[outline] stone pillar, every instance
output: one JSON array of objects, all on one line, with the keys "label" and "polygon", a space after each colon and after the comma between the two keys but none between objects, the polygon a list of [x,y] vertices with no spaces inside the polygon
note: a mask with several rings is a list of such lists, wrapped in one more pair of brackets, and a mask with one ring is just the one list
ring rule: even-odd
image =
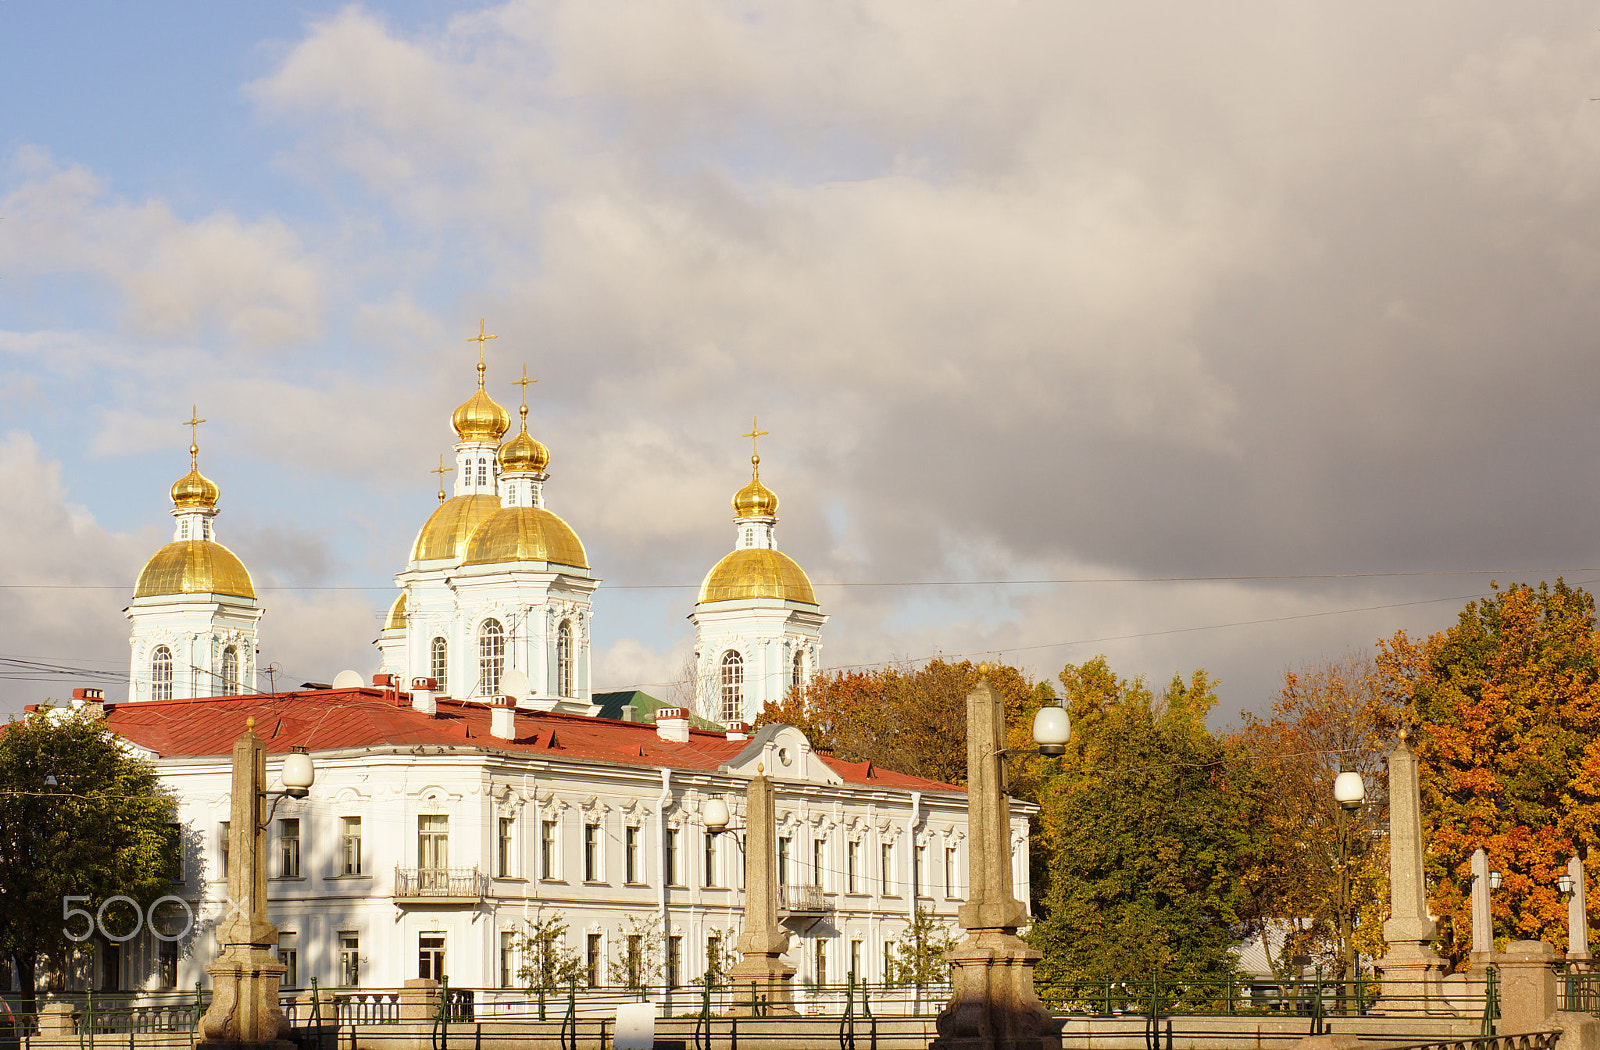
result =
[{"label": "stone pillar", "polygon": [[1568,861],[1566,871],[1573,885],[1568,905],[1568,947],[1566,958],[1569,969],[1586,972],[1592,965],[1589,953],[1586,907],[1586,873],[1580,857],[1572,856]]},{"label": "stone pillar", "polygon": [[764,998],[767,1013],[794,1013],[792,987],[794,968],[783,962],[782,956],[789,946],[789,934],[781,925],[779,914],[775,793],[772,780],[758,767],[758,775],[749,782],[746,791],[745,893],[744,928],[735,945],[743,958],[728,970],[734,1001],[729,1013],[744,1016],[754,1012],[753,998]]},{"label": "stone pillar", "polygon": [[403,1023],[428,1023],[437,1019],[440,1011],[441,987],[439,982],[433,979],[420,978],[406,980],[398,995],[399,1020]]},{"label": "stone pillar", "polygon": [[49,1002],[39,1012],[38,1023],[40,1036],[47,1039],[77,1039],[75,1009],[72,1004],[63,1002]]},{"label": "stone pillar", "polygon": [[1557,985],[1554,967],[1559,957],[1550,944],[1540,941],[1515,941],[1507,945],[1507,951],[1493,955],[1492,964],[1497,968],[1501,1015],[1496,1034],[1512,1035],[1549,1030],[1557,1026],[1553,1018],[1557,1008]]},{"label": "stone pillar", "polygon": [[953,966],[951,999],[936,1019],[938,1035],[929,1050],[1061,1050],[1060,1029],[1034,993],[1033,970],[1042,957],[1015,934],[1027,920],[1026,908],[1013,896],[1009,807],[1003,784],[1005,735],[1004,703],[999,693],[983,676],[967,699],[968,769],[969,897],[958,914],[966,935],[945,957]]},{"label": "stone pillar", "polygon": [[288,1038],[291,1029],[279,1005],[279,984],[286,971],[270,953],[277,943],[278,929],[266,919],[265,835],[262,791],[265,781],[264,747],[253,731],[253,717],[233,748],[230,837],[229,912],[217,928],[218,956],[206,969],[213,979],[213,998],[198,1027],[196,1050],[294,1050]]},{"label": "stone pillar", "polygon": [[1383,994],[1374,1013],[1390,1014],[1453,1013],[1442,995],[1443,961],[1430,949],[1436,926],[1428,914],[1425,891],[1419,781],[1416,759],[1403,734],[1389,757],[1391,915],[1382,928],[1389,952],[1375,964],[1383,975]]},{"label": "stone pillar", "polygon": [[1490,964],[1490,957],[1493,952],[1493,930],[1491,909],[1489,864],[1485,851],[1479,847],[1471,856],[1472,881],[1470,894],[1471,908],[1472,947],[1469,957],[1475,969],[1481,969]]}]

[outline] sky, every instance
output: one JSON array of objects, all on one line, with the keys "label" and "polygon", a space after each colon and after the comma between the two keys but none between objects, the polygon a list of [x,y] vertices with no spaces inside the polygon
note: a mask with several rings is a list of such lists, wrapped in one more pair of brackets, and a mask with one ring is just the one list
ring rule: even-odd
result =
[{"label": "sky", "polygon": [[1435,632],[1496,581],[1600,583],[1594,402],[1600,381],[1600,7],[1548,1],[1087,3],[1076,0],[819,0],[809,4],[687,0],[237,4],[0,0],[0,712],[46,698],[127,668],[127,604],[141,564],[171,535],[169,485],[186,471],[189,409],[198,405],[202,470],[222,487],[218,535],[250,567],[262,601],[261,656],[291,685],[378,666],[373,641],[416,532],[436,504],[433,468],[454,439],[448,413],[474,389],[478,319],[487,319],[489,392],[514,411],[527,364],[531,430],[552,452],[546,502],[581,535],[596,575],[593,685],[668,691],[691,648],[694,587],[734,540],[729,499],[749,479],[747,430],[760,417],[762,478],[782,499],[777,542],[809,572],[826,613],[825,668],[946,658],[1003,659],[1044,678],[1096,655],[1155,684],[1204,666],[1218,681],[1217,725],[1270,707],[1286,669],[1362,651],[1398,630]]}]

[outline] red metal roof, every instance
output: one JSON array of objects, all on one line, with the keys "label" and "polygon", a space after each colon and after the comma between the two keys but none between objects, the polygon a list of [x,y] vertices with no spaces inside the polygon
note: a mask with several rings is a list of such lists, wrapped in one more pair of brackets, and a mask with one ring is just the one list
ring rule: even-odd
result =
[{"label": "red metal roof", "polygon": [[[712,771],[736,758],[749,745],[749,740],[728,740],[725,734],[691,729],[686,744],[660,740],[654,725],[575,715],[516,710],[517,740],[503,740],[491,735],[489,706],[440,699],[434,717],[412,709],[409,694],[383,689],[359,688],[105,705],[106,719],[113,732],[163,757],[227,755],[251,717],[269,753],[285,753],[298,745],[313,751],[377,747],[444,746],[531,753],[620,764]],[[849,784],[909,790],[965,791],[960,787],[874,767],[870,762],[850,763],[822,753],[819,757]]]}]

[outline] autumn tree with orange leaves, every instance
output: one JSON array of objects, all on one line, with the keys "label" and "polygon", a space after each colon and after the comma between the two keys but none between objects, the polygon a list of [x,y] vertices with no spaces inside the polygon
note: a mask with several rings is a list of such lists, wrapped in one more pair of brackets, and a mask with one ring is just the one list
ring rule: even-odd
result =
[{"label": "autumn tree with orange leaves", "polygon": [[[1424,821],[1429,846],[1430,908],[1441,919],[1436,951],[1459,964],[1471,949],[1470,855],[1484,847],[1493,867],[1504,873],[1503,887],[1492,897],[1496,939],[1540,939],[1562,948],[1566,945],[1565,910],[1556,886],[1568,856],[1595,843],[1600,823],[1600,654],[1592,595],[1557,580],[1554,585],[1515,585],[1467,606],[1451,629],[1415,642],[1402,631],[1381,644],[1378,662],[1389,695],[1416,724]],[[1591,879],[1600,868],[1600,857],[1591,852],[1585,863]]]}]

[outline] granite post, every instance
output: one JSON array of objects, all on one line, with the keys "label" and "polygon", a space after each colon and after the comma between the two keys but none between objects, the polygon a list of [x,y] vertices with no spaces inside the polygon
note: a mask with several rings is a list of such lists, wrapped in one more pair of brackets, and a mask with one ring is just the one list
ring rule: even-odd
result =
[{"label": "granite post", "polygon": [[952,997],[937,1018],[937,1035],[929,1050],[1061,1050],[1060,1028],[1035,995],[1033,969],[1043,956],[1017,937],[1017,929],[1029,920],[1024,907],[1013,895],[1008,798],[1004,790],[1005,713],[1002,697],[983,676],[967,698],[969,897],[959,910],[959,920],[967,935],[944,958],[952,964]]},{"label": "granite post", "polygon": [[287,970],[272,956],[279,930],[266,919],[265,834],[262,791],[265,780],[264,746],[253,730],[253,717],[233,749],[227,914],[217,928],[218,956],[206,969],[213,979],[213,997],[197,1028],[195,1050],[293,1050],[288,1022],[279,1005],[279,984]]},{"label": "granite post", "polygon": [[1513,1035],[1550,1030],[1557,1026],[1554,1020],[1557,1008],[1557,985],[1554,967],[1559,957],[1550,944],[1540,941],[1515,941],[1508,944],[1505,952],[1494,954],[1492,962],[1498,973],[1500,1012],[1497,1035]]},{"label": "granite post", "polygon": [[1568,947],[1566,958],[1569,970],[1588,971],[1593,964],[1589,952],[1586,906],[1586,873],[1580,857],[1572,856],[1568,861],[1566,870],[1572,885],[1571,895],[1568,902]]},{"label": "granite post", "polygon": [[773,783],[758,767],[758,775],[750,780],[746,790],[745,895],[744,928],[735,945],[743,957],[729,969],[728,976],[733,989],[734,1004],[729,1013],[746,1016],[756,1012],[755,999],[764,1000],[760,1010],[766,1013],[794,1013],[792,990],[794,968],[781,960],[789,945],[789,935],[779,920],[775,795]]},{"label": "granite post", "polygon": [[1446,964],[1430,949],[1436,926],[1428,914],[1423,866],[1423,846],[1417,761],[1403,733],[1389,757],[1391,915],[1382,928],[1389,952],[1375,964],[1383,975],[1383,991],[1376,1012],[1391,1015],[1453,1012],[1442,996],[1441,978]]},{"label": "granite post", "polygon": [[1489,863],[1485,851],[1479,847],[1471,856],[1472,881],[1470,894],[1471,908],[1472,947],[1469,957],[1475,970],[1480,970],[1490,965],[1494,947],[1490,892],[1491,892]]}]

